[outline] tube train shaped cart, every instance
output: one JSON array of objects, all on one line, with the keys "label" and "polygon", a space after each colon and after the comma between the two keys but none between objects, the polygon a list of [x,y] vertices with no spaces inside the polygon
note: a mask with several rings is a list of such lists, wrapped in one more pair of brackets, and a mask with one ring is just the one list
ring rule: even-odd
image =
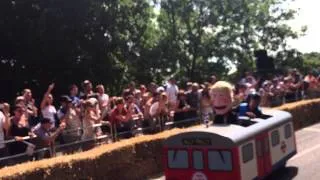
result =
[{"label": "tube train shaped cart", "polygon": [[288,112],[270,109],[262,112],[266,115],[262,118],[242,120],[238,125],[233,124],[202,126],[191,128],[182,133],[169,137],[165,142],[163,150],[163,159],[165,170],[165,175],[167,180],[211,180],[215,179],[220,180],[243,180],[262,179],[274,171],[285,166],[287,161],[296,154],[296,145],[292,117]]}]

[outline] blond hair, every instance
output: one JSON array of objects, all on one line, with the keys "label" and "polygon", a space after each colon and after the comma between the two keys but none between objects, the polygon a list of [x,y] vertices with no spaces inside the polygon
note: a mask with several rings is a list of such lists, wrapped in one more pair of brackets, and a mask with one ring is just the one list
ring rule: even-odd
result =
[{"label": "blond hair", "polygon": [[233,101],[234,94],[233,90],[233,86],[228,82],[224,81],[219,81],[217,82],[213,85],[210,87],[210,91],[212,95],[213,91],[225,92],[230,94],[232,101]]}]

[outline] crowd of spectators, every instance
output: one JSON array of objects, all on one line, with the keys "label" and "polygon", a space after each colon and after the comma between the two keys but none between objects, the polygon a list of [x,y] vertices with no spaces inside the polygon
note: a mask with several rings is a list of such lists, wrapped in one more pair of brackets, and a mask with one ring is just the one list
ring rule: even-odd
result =
[{"label": "crowd of spectators", "polygon": [[[39,149],[53,146],[55,143],[66,144],[80,141],[87,142],[82,144],[82,151],[94,147],[94,142],[86,141],[94,139],[106,133],[112,135],[116,133],[122,138],[129,138],[135,135],[138,129],[146,129],[140,133],[153,133],[158,131],[158,123],[173,122],[179,127],[184,125],[183,121],[187,119],[194,119],[199,117],[206,118],[213,116],[212,101],[210,94],[210,88],[218,79],[212,75],[209,80],[200,84],[196,82],[190,82],[178,85],[175,78],[171,78],[163,85],[158,85],[153,82],[147,85],[141,84],[137,86],[134,82],[130,83],[120,96],[110,96],[105,90],[104,85],[100,84],[95,86],[88,80],[83,81],[81,85],[81,92],[79,92],[78,86],[74,84],[69,87],[69,92],[57,98],[52,95],[55,85],[50,83],[39,106],[34,100],[30,89],[24,89],[21,96],[16,97],[15,102],[12,107],[7,103],[1,104],[0,119],[0,158],[27,152],[34,148]],[[319,78],[315,73],[311,72],[304,76],[294,69],[285,75],[273,75],[267,78],[260,78],[247,71],[241,80],[234,84],[234,106],[244,101],[251,92],[255,92],[261,95],[261,106],[266,107],[276,106],[309,97],[315,97],[320,83]],[[42,153],[38,153],[36,158],[50,157],[53,153],[46,151]],[[94,126],[103,122],[111,126]],[[54,106],[54,101],[59,101],[60,107]],[[27,136],[35,140],[33,141],[26,139]],[[12,140],[9,144],[3,141]],[[21,162],[27,160],[20,158]]]}]

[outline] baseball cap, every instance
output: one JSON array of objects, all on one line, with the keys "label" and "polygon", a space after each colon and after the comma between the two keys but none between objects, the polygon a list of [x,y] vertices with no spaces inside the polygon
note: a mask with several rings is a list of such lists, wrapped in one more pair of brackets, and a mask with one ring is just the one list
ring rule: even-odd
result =
[{"label": "baseball cap", "polygon": [[162,91],[165,91],[164,87],[160,86],[161,87],[158,87],[156,91],[159,93]]}]

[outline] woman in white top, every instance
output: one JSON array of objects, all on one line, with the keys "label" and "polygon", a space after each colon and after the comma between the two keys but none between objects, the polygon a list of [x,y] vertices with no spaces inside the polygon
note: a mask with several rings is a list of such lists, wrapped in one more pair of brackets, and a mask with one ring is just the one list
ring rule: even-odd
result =
[{"label": "woman in white top", "polygon": [[105,117],[109,111],[110,109],[109,104],[110,106],[109,101],[109,95],[107,94],[105,94],[105,89],[103,85],[101,84],[97,85],[96,87],[98,98],[97,98],[99,105],[99,107],[101,111],[101,114],[103,114],[104,119]]},{"label": "woman in white top", "polygon": [[83,128],[84,132],[82,138],[83,139],[89,139],[94,138],[102,133],[100,128],[94,128],[93,125],[96,124],[100,123],[100,115],[98,107],[98,101],[94,98],[89,98],[85,103],[85,111],[83,121]]},{"label": "woman in white top", "polygon": [[51,93],[54,87],[54,83],[52,84],[50,84],[46,93],[45,93],[40,106],[41,110],[41,111],[43,118],[49,118],[52,126],[50,127],[53,128],[55,127],[55,123],[56,119],[55,117],[57,112],[55,107],[51,104],[53,104],[53,97]]},{"label": "woman in white top", "polygon": [[167,106],[168,102],[168,98],[165,92],[161,93],[160,96],[159,101],[153,103],[150,108],[149,113],[151,117],[156,117],[169,115],[168,104]]}]

